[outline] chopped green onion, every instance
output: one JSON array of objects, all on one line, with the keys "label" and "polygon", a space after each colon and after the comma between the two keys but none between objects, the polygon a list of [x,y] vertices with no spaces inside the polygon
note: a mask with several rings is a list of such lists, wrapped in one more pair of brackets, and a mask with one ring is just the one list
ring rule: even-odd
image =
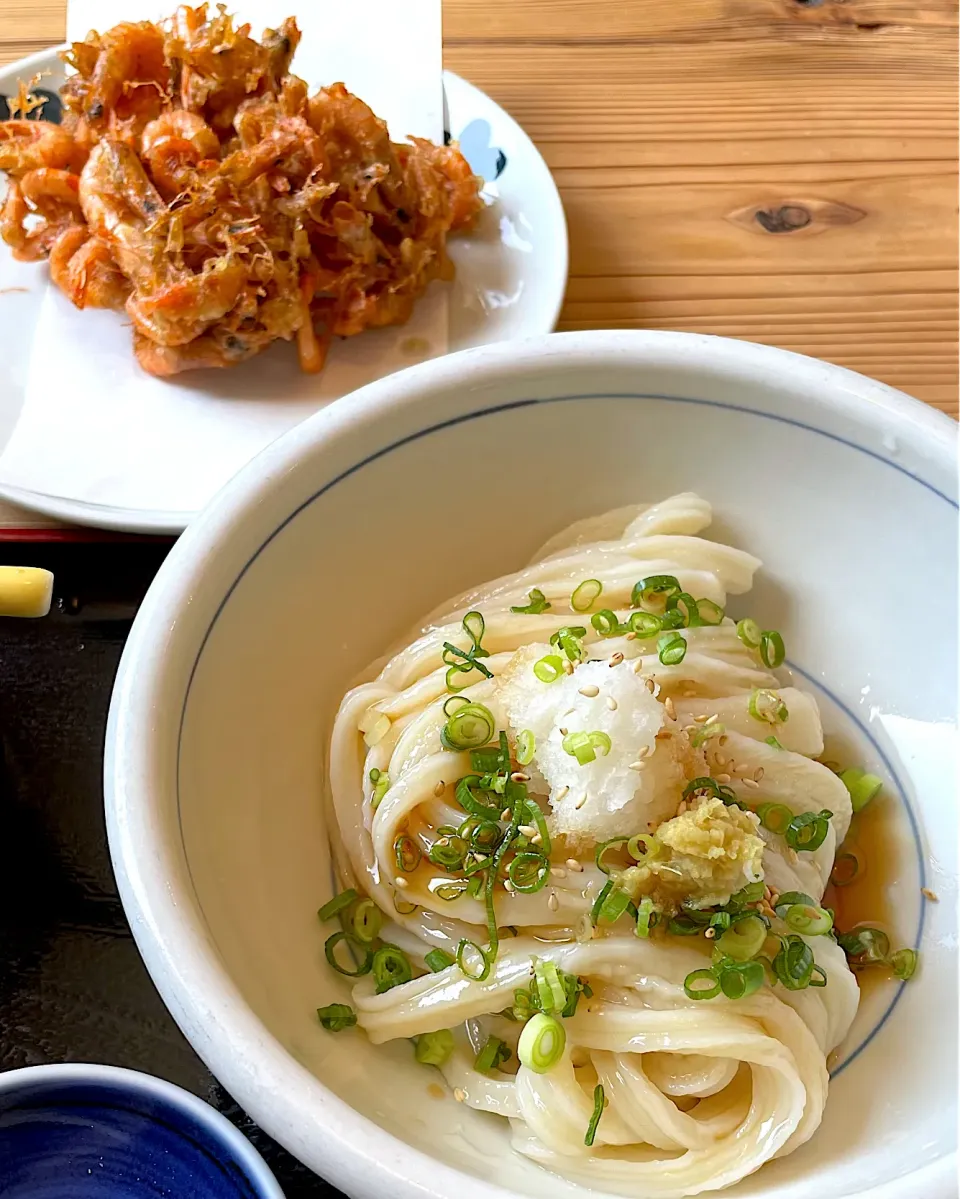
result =
[{"label": "chopped green onion", "polygon": [[664,624],[660,617],[653,613],[645,612],[633,612],[629,620],[630,631],[636,634],[637,638],[642,640],[652,638],[663,630]]},{"label": "chopped green onion", "polygon": [[656,926],[659,918],[659,912],[650,896],[643,896],[637,906],[637,918],[635,930],[635,935],[642,938],[649,937],[651,929]]},{"label": "chopped green onion", "polygon": [[747,618],[737,622],[736,629],[737,636],[744,645],[751,649],[756,649],[760,647],[762,634],[758,625],[754,620]]},{"label": "chopped green onion", "polygon": [[548,1014],[564,1010],[568,1002],[568,996],[555,963],[548,960],[535,960],[534,967],[534,973],[541,1010]]},{"label": "chopped green onion", "polygon": [[787,845],[797,851],[814,851],[822,845],[828,835],[832,813],[826,809],[818,813],[806,812],[794,816],[784,835]]},{"label": "chopped green onion", "polygon": [[[458,945],[456,957],[456,964],[466,978],[472,981],[483,981],[489,976],[493,958],[488,956],[480,946],[468,939],[462,939]],[[467,952],[472,950],[475,955],[479,955],[480,961],[479,969],[471,967],[467,959]]]},{"label": "chopped green onion", "polygon": [[454,1038],[452,1032],[447,1029],[441,1029],[434,1032],[425,1033],[416,1038],[415,1049],[415,1058],[418,1063],[440,1067],[449,1059],[454,1049]]},{"label": "chopped green onion", "polygon": [[462,628],[472,641],[473,647],[471,657],[489,656],[489,652],[481,646],[481,642],[485,629],[485,619],[479,611],[470,611],[462,618]]},{"label": "chopped green onion", "polygon": [[[373,964],[373,953],[354,936],[344,931],[340,931],[331,935],[325,943],[324,952],[327,961],[337,972],[349,977],[359,977],[370,972]],[[359,964],[356,969],[350,970],[339,962],[337,955],[338,946],[343,942],[347,942],[348,948],[355,948],[362,956]]]},{"label": "chopped green onion", "polygon": [[493,674],[484,664],[477,660],[476,651],[467,652],[448,642],[443,642],[442,662],[453,670],[466,674],[475,669],[488,678],[493,678]]},{"label": "chopped green onion", "polygon": [[755,689],[751,695],[748,707],[749,714],[756,720],[772,724],[784,722],[788,719],[788,710],[780,695],[776,692],[768,689]]},{"label": "chopped green onion", "polygon": [[829,912],[819,906],[804,904],[794,904],[787,909],[783,916],[784,921],[793,932],[807,936],[823,935],[829,932],[833,925],[833,919]]},{"label": "chopped green onion", "polygon": [[827,984],[827,977],[824,971],[819,965],[815,964],[809,984],[812,987],[825,987]]},{"label": "chopped green onion", "polygon": [[764,739],[765,743],[776,749],[781,750],[784,748],[778,739],[773,734]]},{"label": "chopped green onion", "polygon": [[775,669],[782,665],[785,658],[785,648],[783,639],[780,633],[774,630],[764,630],[760,635],[759,653],[764,665],[771,669]]},{"label": "chopped green onion", "polygon": [[850,794],[852,809],[854,813],[859,812],[872,800],[878,795],[882,788],[884,782],[878,776],[866,773],[861,770],[852,768],[843,771],[839,776]]},{"label": "chopped green onion", "polygon": [[617,837],[606,841],[600,844],[597,848],[595,854],[595,862],[597,866],[604,874],[609,876],[611,872],[611,868],[602,861],[607,850],[619,848],[628,844],[628,838],[624,837]]},{"label": "chopped green onion", "polygon": [[703,796],[720,798],[726,804],[737,803],[736,794],[729,787],[719,784],[710,776],[701,776],[690,781],[685,787],[683,793],[683,799],[688,800],[693,797]]},{"label": "chopped green onion", "polygon": [[561,1023],[552,1016],[542,1013],[537,1013],[531,1017],[522,1030],[518,1045],[518,1057],[522,1065],[539,1074],[546,1074],[558,1063],[563,1054],[566,1041],[566,1033]]},{"label": "chopped green onion", "polygon": [[612,747],[611,739],[607,734],[601,731],[568,733],[562,740],[562,748],[568,754],[575,757],[581,766],[585,765],[595,760],[597,749],[606,757]]},{"label": "chopped green onion", "polygon": [[436,973],[440,972],[455,964],[455,959],[448,953],[441,949],[437,948],[428,952],[425,956],[425,963],[430,971]]},{"label": "chopped green onion", "polygon": [[456,900],[468,892],[468,887],[463,880],[457,879],[452,881],[443,883],[433,888],[433,893],[440,899],[446,902],[451,902]]},{"label": "chopped green onion", "polygon": [[[469,705],[471,701],[461,695],[452,695],[447,697],[442,706],[443,714],[447,717],[453,716],[454,712],[466,705]],[[454,708],[450,705],[456,705]]]},{"label": "chopped green onion", "polygon": [[829,881],[835,886],[842,887],[852,884],[861,872],[861,864],[858,854],[851,850],[844,850],[836,857]]},{"label": "chopped green onion", "polygon": [[622,631],[617,614],[609,609],[603,609],[591,615],[591,624],[600,636],[607,637],[616,635]]},{"label": "chopped green onion", "polygon": [[533,671],[536,677],[542,682],[549,684],[557,681],[563,673],[563,660],[559,655],[551,654],[543,657],[534,664]]},{"label": "chopped green onion", "polygon": [[667,599],[674,595],[681,593],[682,589],[676,577],[667,575],[655,575],[641,580],[634,585],[631,597],[631,606],[635,608],[640,607],[642,603],[648,603],[657,598],[663,598]]},{"label": "chopped green onion", "polygon": [[910,948],[905,948],[895,952],[889,957],[888,964],[897,978],[903,981],[909,980],[915,973],[918,962],[918,955],[916,951]]},{"label": "chopped green onion", "polygon": [[756,812],[764,828],[776,835],[785,835],[793,820],[794,816],[792,810],[785,805],[774,803],[763,803],[757,807]]},{"label": "chopped green onion", "polygon": [[679,936],[686,936],[699,935],[703,930],[707,922],[697,921],[689,912],[685,912],[670,918],[668,925],[668,930],[671,934]]},{"label": "chopped green onion", "polygon": [[[596,911],[595,926],[601,922],[613,924],[629,909],[634,908],[628,892],[611,883],[607,883],[601,892],[603,899],[598,908],[594,905]],[[593,919],[593,909],[590,915]]]},{"label": "chopped green onion", "polygon": [[517,761],[520,766],[524,766],[529,765],[532,761],[534,756],[536,744],[534,735],[532,731],[528,729],[524,729],[519,732],[516,739],[517,755]]},{"label": "chopped green onion", "polygon": [[792,934],[782,939],[781,947],[773,962],[773,969],[779,981],[789,990],[801,990],[809,986],[815,965],[813,952],[800,936]]},{"label": "chopped green onion", "polygon": [[765,883],[761,880],[746,885],[739,891],[734,894],[727,905],[727,909],[733,912],[737,912],[762,898],[765,892]]},{"label": "chopped green onion", "polygon": [[544,594],[540,589],[535,588],[528,591],[529,603],[523,606],[511,606],[510,610],[512,613],[525,614],[539,614],[547,610],[551,609],[552,605],[546,600]]},{"label": "chopped green onion", "polygon": [[485,705],[478,703],[469,703],[460,707],[449,718],[441,731],[440,738],[444,748],[454,751],[473,750],[486,745],[493,736],[495,729],[495,717]]},{"label": "chopped green onion", "polygon": [[543,854],[529,851],[517,854],[510,863],[507,872],[509,880],[515,891],[526,894],[538,892],[546,883],[550,874],[550,862]]},{"label": "chopped green onion", "polygon": [[527,800],[524,817],[527,824],[531,823],[536,827],[540,840],[537,844],[537,850],[548,858],[552,850],[552,843],[544,814],[535,801]]},{"label": "chopped green onion", "polygon": [[371,899],[364,899],[357,906],[352,915],[352,931],[359,940],[365,943],[369,943],[376,939],[380,932],[382,924],[382,915],[379,909]]},{"label": "chopped green onion", "polygon": [[357,899],[357,890],[350,888],[340,893],[321,907],[318,912],[319,919],[324,922],[333,918]]},{"label": "chopped green onion", "polygon": [[404,873],[410,873],[416,869],[422,858],[422,851],[419,845],[408,835],[400,835],[394,843],[394,852],[397,869]]},{"label": "chopped green onion", "polygon": [[[699,748],[707,741],[715,737],[723,735],[726,731],[724,725],[716,721],[712,721],[698,726],[695,729],[689,736],[690,744],[695,748]],[[721,791],[720,797],[724,798]]]},{"label": "chopped green onion", "polygon": [[403,899],[396,891],[393,898],[394,906],[399,915],[411,915],[417,911],[417,905],[409,901]]},{"label": "chopped green onion", "polygon": [[686,641],[679,633],[674,631],[661,636],[658,640],[658,654],[661,664],[669,666],[677,665],[682,662],[686,653],[687,645]]},{"label": "chopped green onion", "polygon": [[586,636],[587,630],[582,626],[564,626],[555,632],[550,639],[551,646],[561,649],[571,662],[579,662],[585,657],[582,643],[582,639]]},{"label": "chopped green onion", "polygon": [[597,1084],[594,1090],[594,1107],[584,1139],[584,1143],[588,1148],[593,1146],[596,1134],[606,1103],[603,1084]]},{"label": "chopped green onion", "polygon": [[374,785],[371,800],[371,807],[375,812],[384,797],[390,786],[390,779],[386,772],[373,769],[370,773],[370,778]]},{"label": "chopped green onion", "polygon": [[[677,613],[679,620],[677,627],[697,627],[701,624],[697,602],[689,593],[682,592],[672,596],[667,601],[665,611],[665,617],[670,618],[671,613]],[[676,618],[670,621],[672,625]]]},{"label": "chopped green onion", "polygon": [[488,802],[475,793],[474,788],[479,786],[481,782],[480,776],[473,774],[464,776],[458,780],[455,789],[456,800],[465,811],[483,821],[491,821],[498,817],[502,801],[499,796],[494,793]]},{"label": "chopped green onion", "polygon": [[485,748],[470,750],[471,769],[479,774],[496,773],[500,765],[500,752],[498,746],[486,746]]},{"label": "chopped green onion", "polygon": [[662,848],[662,843],[655,834],[647,833],[638,833],[629,839],[627,843],[627,852],[635,861],[647,861],[658,856]]},{"label": "chopped green onion", "polygon": [[337,1032],[356,1025],[357,1019],[355,1012],[348,1004],[334,1003],[317,1009],[317,1015],[322,1026],[326,1031]]},{"label": "chopped green onion", "polygon": [[767,937],[767,927],[757,915],[749,915],[735,921],[716,941],[716,948],[724,955],[738,962],[743,962],[755,958],[762,949]]},{"label": "chopped green onion", "polygon": [[578,585],[571,597],[570,605],[573,611],[580,612],[587,612],[604,588],[600,580],[588,579]]},{"label": "chopped green onion", "polygon": [[482,820],[472,816],[465,821],[458,831],[459,837],[469,842],[471,850],[484,854],[491,852],[495,849],[502,835],[500,824],[490,820]]},{"label": "chopped green onion", "polygon": [[691,1000],[705,1000],[714,998],[721,993],[721,984],[713,969],[703,968],[691,972],[685,977],[683,985],[685,993]]},{"label": "chopped green onion", "polygon": [[725,997],[734,1000],[745,998],[756,992],[764,984],[766,976],[763,965],[759,961],[751,960],[742,962],[726,962],[721,965],[718,976],[720,987]]},{"label": "chopped green onion", "polygon": [[411,963],[403,951],[393,945],[384,945],[373,954],[372,970],[376,984],[376,993],[381,994],[399,985],[411,980],[413,976]]},{"label": "chopped green onion", "polygon": [[797,891],[785,892],[778,897],[776,905],[776,914],[782,918],[788,908],[794,905],[801,904],[805,904],[809,906],[816,906],[816,902],[812,897],[805,893]]},{"label": "chopped green onion", "polygon": [[511,1055],[510,1050],[500,1039],[490,1036],[475,1058],[475,1068],[478,1072],[487,1074],[492,1070],[498,1068],[501,1063],[509,1059]]},{"label": "chopped green onion", "polygon": [[837,934],[837,941],[848,957],[854,957],[866,962],[882,962],[888,959],[890,951],[889,939],[886,933],[879,929],[870,927],[861,927],[850,932]]},{"label": "chopped green onion", "polygon": [[701,598],[697,603],[697,608],[699,617],[702,624],[710,626],[717,626],[721,624],[725,615],[724,609],[718,605],[713,601],[706,598]]},{"label": "chopped green onion", "polygon": [[456,871],[462,868],[468,847],[460,837],[441,837],[430,846],[427,856],[431,862],[449,871]]}]

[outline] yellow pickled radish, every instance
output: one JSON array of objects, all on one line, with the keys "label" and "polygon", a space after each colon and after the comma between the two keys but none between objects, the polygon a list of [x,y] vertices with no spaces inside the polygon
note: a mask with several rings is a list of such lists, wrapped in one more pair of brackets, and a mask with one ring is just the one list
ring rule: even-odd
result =
[{"label": "yellow pickled radish", "polygon": [[0,566],[0,616],[35,618],[46,616],[51,607],[54,577],[52,573],[44,569],[28,567]]}]

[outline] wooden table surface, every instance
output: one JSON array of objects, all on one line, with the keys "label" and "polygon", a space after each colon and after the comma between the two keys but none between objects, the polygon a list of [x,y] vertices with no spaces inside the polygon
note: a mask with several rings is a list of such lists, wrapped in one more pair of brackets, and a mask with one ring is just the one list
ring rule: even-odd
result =
[{"label": "wooden table surface", "polygon": [[[622,327],[690,330],[744,338],[807,353],[874,376],[954,415],[957,411],[957,186],[956,7],[952,0],[444,0],[445,63],[486,91],[514,115],[540,147],[560,186],[571,232],[571,272],[560,329]],[[0,61],[11,60],[64,39],[65,0],[0,0]]]}]

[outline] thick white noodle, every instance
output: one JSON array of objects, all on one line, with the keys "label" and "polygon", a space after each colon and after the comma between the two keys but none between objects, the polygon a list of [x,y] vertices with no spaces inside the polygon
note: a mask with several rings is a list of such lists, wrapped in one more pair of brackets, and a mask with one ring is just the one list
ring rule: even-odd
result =
[{"label": "thick white noodle", "polygon": [[[830,937],[807,938],[828,985],[796,992],[766,985],[746,1000],[692,1001],[682,987],[687,973],[710,964],[705,938],[636,938],[625,920],[608,935],[579,942],[573,932],[606,880],[586,848],[573,869],[570,842],[554,860],[549,886],[533,894],[496,894],[497,924],[517,930],[516,940],[505,935],[487,980],[471,982],[455,965],[376,995],[369,976],[353,988],[359,1023],[374,1044],[448,1028],[457,1030],[457,1049],[442,1070],[460,1102],[510,1120],[513,1147],[558,1174],[613,1193],[671,1199],[726,1187],[810,1138],[820,1122],[827,1093],[826,1055],[847,1035],[860,995],[842,951]],[[814,760],[824,749],[815,697],[780,682],[738,638],[733,623],[683,630],[689,649],[679,666],[661,665],[655,639],[603,638],[570,605],[571,592],[586,578],[601,580],[603,593],[595,605],[629,615],[632,585],[647,574],[674,574],[687,592],[720,604],[749,589],[759,562],[747,553],[700,538],[712,515],[707,502],[688,492],[651,506],[634,506],[580,522],[551,539],[528,567],[451,599],[343,700],[332,735],[329,772],[335,862],[342,882],[368,893],[389,918],[383,935],[419,963],[434,946],[454,953],[461,938],[487,943],[483,899],[441,899],[435,889],[448,875],[426,864],[399,879],[393,844],[405,834],[427,847],[439,826],[462,823],[452,784],[470,770],[469,755],[441,749],[446,668],[441,661],[444,642],[470,650],[460,620],[472,608],[484,614],[487,679],[474,674],[463,696],[487,705],[500,728],[509,726],[502,687],[517,650],[547,644],[558,627],[584,624],[588,658],[641,674],[663,706],[666,735],[716,720],[726,731],[697,750],[700,773],[730,776],[730,785],[745,804],[781,803],[796,812],[832,811],[829,837],[815,853],[796,852],[764,829],[764,880],[777,891],[800,890],[820,900],[851,813],[847,790],[830,770]],[[476,1042],[492,1030],[515,1045],[518,1029],[497,1015],[512,1004],[515,989],[528,986],[534,957],[588,980],[594,992],[564,1024],[568,1042],[561,1062],[544,1076],[525,1068],[481,1074],[473,1068]],[[749,714],[750,695],[760,687],[778,691],[791,715],[775,728]],[[583,1144],[598,1081],[608,1101],[592,1149]],[[537,616],[510,612],[539,587],[553,607]],[[550,816],[546,781],[532,765],[529,789]],[[374,811],[370,770],[386,771],[390,785]],[[676,786],[668,769],[652,773],[657,787]],[[781,747],[765,743],[772,731]]]}]

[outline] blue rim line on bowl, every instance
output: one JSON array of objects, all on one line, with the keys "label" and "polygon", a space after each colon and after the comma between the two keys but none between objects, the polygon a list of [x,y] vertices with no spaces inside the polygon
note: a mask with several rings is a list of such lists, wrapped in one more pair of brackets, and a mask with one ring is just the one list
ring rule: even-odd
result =
[{"label": "blue rim line on bowl", "polygon": [[[578,393],[564,396],[523,399],[493,406],[437,423],[384,447],[343,471],[308,497],[266,538],[248,560],[227,591],[203,636],[190,673],[181,710],[177,743],[176,788],[177,814],[184,857],[198,907],[202,911],[183,834],[180,789],[181,743],[191,689],[205,647],[224,608],[246,573],[266,547],[304,510],[339,483],[374,461],[408,444],[450,427],[502,412],[544,404],[605,399],[637,401],[650,400],[717,408],[765,418],[811,432],[866,455],[902,474],[957,510],[958,504],[926,480],[880,454],[855,442],[802,421],[736,404],[683,396],[648,393]],[[857,727],[878,754],[895,785],[899,799],[907,813],[914,841],[921,885],[925,885],[925,874],[919,826],[902,784],[887,755],[867,728],[841,699],[801,667],[788,663],[790,667],[824,692]],[[878,1034],[891,1015],[903,993],[905,983],[900,983],[881,1018],[860,1044],[831,1074],[835,1077],[854,1061]],[[914,948],[920,948],[924,928],[926,901],[922,899]]]}]

